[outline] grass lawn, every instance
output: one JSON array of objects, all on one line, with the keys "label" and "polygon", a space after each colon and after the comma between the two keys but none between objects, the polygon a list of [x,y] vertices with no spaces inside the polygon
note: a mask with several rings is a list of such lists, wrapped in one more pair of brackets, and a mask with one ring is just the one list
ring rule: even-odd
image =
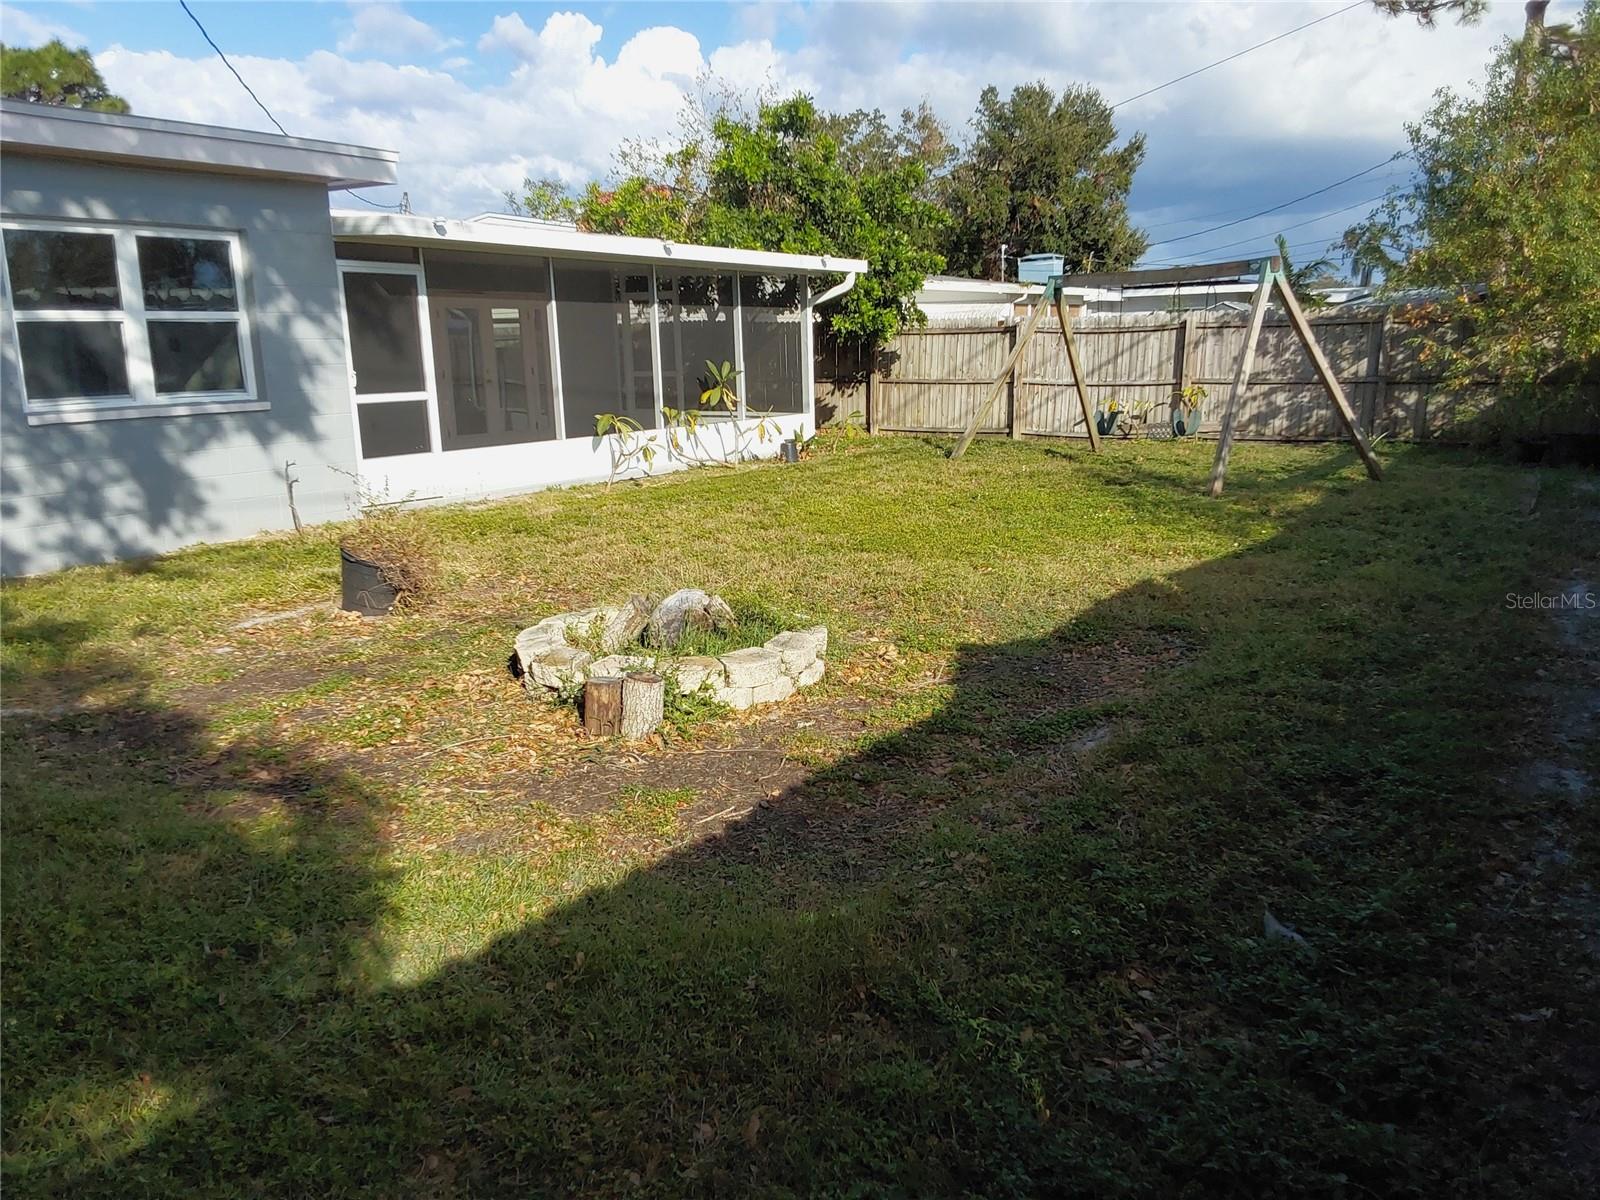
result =
[{"label": "grass lawn", "polygon": [[[1585,479],[1418,448],[1389,450],[1381,486],[1341,447],[1242,447],[1224,500],[1205,500],[1206,445],[981,443],[959,463],[920,439],[830,440],[813,459],[417,513],[448,545],[448,587],[429,609],[367,623],[321,612],[241,630],[245,618],[328,600],[337,592],[335,529],[6,584],[4,595],[4,1180],[8,1194],[131,1195],[1555,1196],[1584,1194],[1597,1163],[1596,866],[1600,823],[1551,754],[1600,770],[1589,725],[1555,730],[1568,683],[1600,680],[1571,626],[1505,602],[1593,571],[1600,540]],[[529,700],[504,668],[516,630],[550,613],[687,584],[831,628],[828,678],[784,705],[701,719],[639,748],[588,744],[570,709]],[[1304,933],[1310,947],[1263,937],[1263,905]]]}]

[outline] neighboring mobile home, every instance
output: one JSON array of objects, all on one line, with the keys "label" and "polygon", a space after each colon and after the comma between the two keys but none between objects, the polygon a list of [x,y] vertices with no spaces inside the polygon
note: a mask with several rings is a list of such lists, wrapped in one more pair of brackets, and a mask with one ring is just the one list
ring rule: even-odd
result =
[{"label": "neighboring mobile home", "polygon": [[[739,412],[702,420],[702,439],[721,449],[743,444],[758,412],[790,437],[813,429],[812,313],[868,266],[863,260],[759,252],[598,235],[498,215],[455,221],[373,210],[329,212],[329,191],[395,183],[398,156],[391,151],[144,118],[0,101],[0,221],[5,247],[0,346],[0,566],[9,575],[143,555],[179,547],[349,515],[358,487],[401,501],[477,497],[608,477],[616,440],[595,437],[595,417],[617,412],[662,439],[663,408],[698,409],[707,360],[738,364]],[[683,466],[684,457],[663,452],[653,469]]]}]

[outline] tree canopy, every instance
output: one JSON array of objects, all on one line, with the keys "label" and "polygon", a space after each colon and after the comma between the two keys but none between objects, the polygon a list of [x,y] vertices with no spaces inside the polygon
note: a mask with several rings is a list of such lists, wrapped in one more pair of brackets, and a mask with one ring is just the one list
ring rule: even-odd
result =
[{"label": "tree canopy", "polygon": [[972,140],[946,182],[945,201],[950,217],[946,256],[953,271],[989,278],[1001,278],[1000,244],[1008,244],[1011,253],[1049,252],[1062,254],[1072,269],[1119,269],[1131,266],[1147,248],[1147,240],[1128,218],[1127,199],[1134,175],[1146,152],[1143,134],[1134,134],[1118,147],[1112,110],[1093,87],[1071,86],[1058,95],[1042,82],[1017,87],[1004,101],[992,85],[983,91],[974,117]]},{"label": "tree canopy", "polygon": [[708,108],[696,102],[683,121],[684,137],[672,146],[629,144],[618,156],[630,170],[610,188],[593,183],[576,195],[553,180],[529,180],[513,207],[535,215],[560,217],[570,213],[583,229],[794,253],[865,257],[871,269],[827,314],[831,331],[841,337],[878,343],[920,317],[912,298],[924,279],[944,266],[937,249],[945,216],[932,197],[930,163],[947,153],[940,126],[925,109],[908,112],[893,126],[880,112],[825,115],[804,95],[757,103],[753,111],[716,96]]},{"label": "tree canopy", "polygon": [[1007,241],[1013,253],[1058,252],[1077,265],[1131,266],[1147,244],[1127,219],[1126,196],[1145,149],[1140,135],[1118,147],[1110,110],[1091,88],[1069,88],[1058,97],[1042,83],[1016,89],[1006,101],[991,87],[979,103],[972,140],[960,148],[926,102],[893,118],[876,109],[828,114],[803,95],[749,99],[705,77],[692,91],[672,140],[627,142],[617,152],[618,180],[574,190],[553,179],[525,179],[522,194],[506,197],[515,212],[575,221],[583,229],[791,252],[840,254],[866,258],[872,269],[828,314],[831,332],[874,343],[923,318],[912,299],[926,277],[949,267],[959,273],[999,276],[998,246]]},{"label": "tree canopy", "polygon": [[1352,259],[1384,265],[1390,289],[1430,289],[1439,295],[1428,315],[1462,322],[1463,339],[1434,348],[1449,376],[1461,381],[1491,379],[1556,398],[1580,392],[1594,405],[1600,388],[1600,190],[1594,183],[1600,164],[1600,54],[1586,52],[1600,38],[1600,0],[1588,0],[1578,23],[1551,40],[1533,20],[1524,38],[1501,46],[1477,95],[1442,94],[1422,121],[1407,128],[1417,172],[1411,185],[1392,194],[1377,212],[1345,233],[1345,248]]},{"label": "tree canopy", "polygon": [[0,94],[5,98],[113,113],[127,113],[130,107],[124,99],[110,92],[86,48],[71,49],[57,38],[40,47],[28,49],[0,44]]}]

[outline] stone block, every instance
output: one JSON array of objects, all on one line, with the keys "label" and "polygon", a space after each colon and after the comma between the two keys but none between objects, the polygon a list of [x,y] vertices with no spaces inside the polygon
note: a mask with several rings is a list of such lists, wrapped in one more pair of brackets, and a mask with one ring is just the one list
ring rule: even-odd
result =
[{"label": "stone block", "polygon": [[687,695],[697,691],[708,682],[715,686],[724,686],[725,674],[721,663],[715,657],[691,656],[670,661],[665,665],[675,676],[680,693]]},{"label": "stone block", "polygon": [[637,670],[653,670],[656,664],[653,656],[612,654],[595,660],[585,669],[588,677],[618,677]]},{"label": "stone block", "polygon": [[754,689],[750,687],[740,687],[714,686],[712,694],[714,698],[732,708],[741,710],[749,708],[755,703],[754,696]]},{"label": "stone block", "polygon": [[603,610],[605,616],[600,633],[600,645],[604,651],[611,653],[638,642],[650,619],[652,608],[649,600],[645,596],[633,595],[620,606]]},{"label": "stone block", "polygon": [[766,648],[779,653],[785,673],[791,676],[797,676],[822,656],[826,648],[827,637],[826,628],[819,626],[810,629],[780,633],[766,643]]},{"label": "stone block", "polygon": [[558,614],[541,621],[539,625],[551,625],[561,629],[565,637],[587,637],[603,628],[605,621],[611,610],[600,608]]},{"label": "stone block", "polygon": [[787,699],[796,692],[795,682],[787,675],[781,674],[769,683],[751,688],[752,702],[756,704],[774,703]]},{"label": "stone block", "polygon": [[794,678],[797,687],[807,687],[817,682],[824,676],[826,665],[824,660],[818,659]]},{"label": "stone block", "polygon": [[673,593],[660,602],[650,614],[645,632],[647,644],[667,648],[677,646],[689,629],[708,629],[727,630],[737,626],[737,620],[729,607],[721,598],[697,589],[685,588]]},{"label": "stone block", "polygon": [[750,688],[769,683],[783,674],[782,661],[778,652],[762,647],[753,647],[746,649],[736,650],[720,656],[719,660],[726,673],[729,688]]},{"label": "stone block", "polygon": [[538,686],[555,690],[570,684],[580,684],[586,679],[586,669],[593,660],[593,655],[586,651],[570,646],[560,646],[529,662],[526,667],[525,686]]},{"label": "stone block", "polygon": [[563,629],[546,621],[520,631],[515,640],[514,647],[520,669],[526,674],[531,662],[556,649],[566,645]]}]

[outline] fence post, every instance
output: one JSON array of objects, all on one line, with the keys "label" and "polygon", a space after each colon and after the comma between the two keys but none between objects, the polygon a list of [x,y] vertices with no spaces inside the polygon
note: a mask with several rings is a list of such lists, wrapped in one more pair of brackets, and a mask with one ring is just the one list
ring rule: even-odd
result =
[{"label": "fence post", "polygon": [[1195,375],[1193,358],[1198,347],[1198,312],[1190,310],[1182,314],[1177,330],[1175,353],[1177,360],[1174,372],[1177,391],[1181,394],[1191,385]]},{"label": "fence post", "polygon": [[[1021,440],[1021,425],[1018,412],[1018,380],[1023,371],[1024,363],[1020,362],[1008,378],[1008,433],[1012,440]],[[1018,334],[1017,326],[1013,322],[1007,326],[1007,357],[1016,346]]]},{"label": "fence post", "polygon": [[1385,350],[1388,316],[1386,312],[1381,319],[1369,325],[1369,348],[1367,374],[1372,381],[1363,409],[1362,420],[1364,432],[1369,438],[1374,436],[1377,416],[1386,408],[1386,354]]},{"label": "fence post", "polygon": [[876,390],[874,386],[877,370],[877,352],[875,346],[867,354],[864,402],[867,433],[872,434],[878,433],[878,415],[876,411]]}]

